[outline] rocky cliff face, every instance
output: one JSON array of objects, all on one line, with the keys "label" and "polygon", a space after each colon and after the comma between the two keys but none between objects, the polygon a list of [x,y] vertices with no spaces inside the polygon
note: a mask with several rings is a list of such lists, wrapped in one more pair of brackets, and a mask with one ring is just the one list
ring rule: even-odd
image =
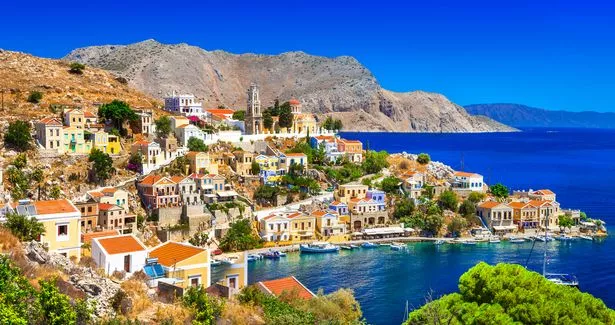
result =
[{"label": "rocky cliff face", "polygon": [[252,82],[258,83],[261,89],[261,100],[264,106],[269,106],[275,98],[285,100],[295,97],[302,101],[305,111],[335,116],[342,119],[346,130],[376,131],[465,132],[510,131],[515,130],[487,118],[480,118],[469,115],[463,108],[451,102],[441,95],[422,92],[396,93],[381,88],[373,75],[354,58],[345,56],[334,58],[317,57],[301,52],[290,52],[277,55],[233,54],[222,51],[208,51],[187,44],[167,45],[150,40],[126,46],[98,46],[76,49],[64,58],[109,70],[125,78],[138,89],[160,98],[173,91],[192,93],[203,100],[205,106],[212,107],[222,105],[236,109],[244,109],[247,98],[246,90]]}]

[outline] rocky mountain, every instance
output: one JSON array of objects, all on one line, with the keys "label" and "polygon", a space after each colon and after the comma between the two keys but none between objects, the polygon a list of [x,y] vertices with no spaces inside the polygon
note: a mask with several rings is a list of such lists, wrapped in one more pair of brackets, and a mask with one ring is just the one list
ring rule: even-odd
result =
[{"label": "rocky mountain", "polygon": [[301,101],[305,110],[320,114],[332,115],[343,120],[346,130],[377,131],[446,132],[470,132],[513,131],[514,129],[484,117],[470,116],[462,107],[451,102],[442,95],[418,91],[405,93],[395,93],[382,88],[370,71],[353,58],[346,56],[331,58],[315,56],[300,52],[290,52],[277,55],[233,54],[222,51],[208,51],[187,44],[167,45],[150,40],[125,46],[98,46],[76,49],[66,56],[66,60],[82,62],[88,65],[105,69],[127,79],[131,85],[160,99],[173,90],[193,94],[202,99],[205,106],[214,107],[221,105],[237,109],[244,109],[247,98],[246,89],[255,81],[261,88],[261,100],[264,106],[270,106],[276,97],[284,101],[294,96]]},{"label": "rocky mountain", "polygon": [[[0,48],[0,89],[3,93],[3,107],[0,105],[0,115],[4,118],[14,118],[33,119],[50,113],[46,108],[51,103],[56,104],[77,105],[87,107],[91,106],[95,103],[108,102],[116,98],[121,99],[136,107],[149,107],[162,104],[160,101],[131,87],[123,80],[105,70],[91,67],[86,67],[82,74],[74,74],[69,72],[69,63],[64,61],[40,58],[24,53],[2,50]],[[26,101],[32,91],[40,91],[43,96],[40,104],[33,104]]]},{"label": "rocky mountain", "polygon": [[582,112],[558,111],[548,110],[517,104],[477,104],[465,106],[466,110],[472,114],[484,115],[502,123],[518,127],[570,127],[593,128],[615,128],[615,113],[606,113],[587,111]]}]

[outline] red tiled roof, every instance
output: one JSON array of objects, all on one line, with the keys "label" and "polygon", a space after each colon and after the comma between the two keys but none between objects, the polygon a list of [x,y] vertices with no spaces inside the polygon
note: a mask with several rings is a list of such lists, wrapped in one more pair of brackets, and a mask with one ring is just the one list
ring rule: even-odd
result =
[{"label": "red tiled roof", "polygon": [[307,156],[303,153],[287,153],[283,155],[286,155],[284,156],[291,157],[303,157]]},{"label": "red tiled roof", "polygon": [[117,192],[118,189],[117,189],[113,187],[108,187],[110,188],[105,188],[100,191],[103,193],[113,193]]},{"label": "red tiled roof", "polygon": [[103,203],[99,203],[98,205],[98,209],[101,211],[108,211],[117,208],[122,209],[122,208],[118,206],[113,204]]},{"label": "red tiled roof", "polygon": [[82,243],[90,243],[92,239],[97,238],[113,236],[120,235],[119,231],[117,230],[105,230],[105,231],[86,233],[82,233]]},{"label": "red tiled roof", "polygon": [[284,292],[291,292],[296,291],[299,297],[303,299],[310,299],[315,296],[315,295],[293,276],[274,280],[266,281],[262,281],[258,283],[272,294],[276,296],[280,295]]},{"label": "red tiled roof", "polygon": [[538,190],[534,192],[534,194],[543,195],[551,195],[555,194],[555,193],[548,189],[540,189],[542,190]]},{"label": "red tiled roof", "polygon": [[162,179],[167,177],[156,175],[151,175],[151,174],[147,176],[140,182],[140,184],[147,185],[152,185],[156,183]]},{"label": "red tiled roof", "polygon": [[478,175],[479,174],[468,172],[457,171],[453,174],[456,176],[466,177],[470,177],[476,175]]},{"label": "red tiled roof", "polygon": [[65,199],[58,200],[36,201],[32,204],[36,207],[37,215],[54,214],[75,212],[80,213],[71,203],[71,202]]},{"label": "red tiled roof", "polygon": [[533,200],[532,200],[528,202],[528,203],[533,206],[536,207],[551,206],[551,204],[549,201]]},{"label": "red tiled roof", "polygon": [[491,209],[501,204],[500,202],[492,201],[487,201],[480,204],[479,207],[489,209]]},{"label": "red tiled roof", "polygon": [[[169,267],[173,266],[176,263],[187,259],[205,251],[205,249],[185,244],[170,241],[163,244],[152,250],[149,254],[149,258],[158,258],[158,262],[163,265]],[[206,261],[201,261],[202,264]]]},{"label": "red tiled roof", "polygon": [[289,104],[292,105],[299,105],[302,103],[298,100],[293,98],[294,99],[289,100]]},{"label": "red tiled roof", "polygon": [[51,125],[62,126],[62,122],[57,118],[50,117],[48,118],[44,118],[39,121],[39,122],[44,124],[47,125]]},{"label": "red tiled roof", "polygon": [[130,235],[125,235],[121,236],[117,236],[101,238],[93,239],[97,241],[108,254],[117,254],[134,252],[146,250],[146,247],[137,240],[134,236]]},{"label": "red tiled roof", "polygon": [[96,118],[97,116],[97,115],[91,112],[87,111],[84,112],[84,117],[89,118]]},{"label": "red tiled roof", "polygon": [[508,203],[509,206],[515,209],[521,209],[527,207],[529,204],[526,202],[512,202]]},{"label": "red tiled roof", "polygon": [[206,109],[206,111],[213,115],[232,115],[235,111],[231,109]]},{"label": "red tiled roof", "polygon": [[103,197],[104,195],[104,194],[98,191],[94,191],[87,193],[92,197]]}]

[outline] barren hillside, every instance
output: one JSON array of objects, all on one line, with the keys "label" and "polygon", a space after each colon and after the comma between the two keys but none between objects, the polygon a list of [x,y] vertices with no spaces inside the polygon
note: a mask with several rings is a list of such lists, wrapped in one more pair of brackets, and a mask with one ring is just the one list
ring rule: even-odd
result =
[{"label": "barren hillside", "polygon": [[[45,59],[22,53],[3,50],[0,49],[0,92],[3,92],[3,109],[0,104],[0,114],[5,120],[18,118],[28,120],[50,114],[49,105],[54,104],[74,105],[89,108],[95,103],[109,102],[114,99],[121,99],[136,107],[149,107],[160,105],[160,102],[152,97],[132,88],[127,84],[118,81],[114,75],[104,70],[87,66],[82,74],[73,74],[69,72],[69,62],[59,60]],[[33,91],[40,91],[44,96],[39,104],[34,104],[27,101],[29,94]]]},{"label": "barren hillside", "polygon": [[291,97],[298,97],[307,111],[340,117],[344,122],[345,129],[367,131],[466,132],[509,131],[513,129],[489,119],[471,116],[460,106],[451,102],[442,95],[423,92],[395,93],[381,88],[372,73],[352,57],[345,56],[333,58],[315,56],[300,52],[290,52],[277,55],[233,54],[222,51],[208,51],[187,44],[167,45],[151,40],[124,46],[105,45],[77,49],[65,57],[69,60],[81,62],[108,70],[129,80],[130,84],[151,95],[160,98],[174,90],[191,93],[203,99],[204,105],[211,107],[222,105],[237,109],[244,109],[247,96],[246,91],[251,82],[257,82],[261,88],[261,99],[264,106],[270,105],[276,97],[285,101]]}]

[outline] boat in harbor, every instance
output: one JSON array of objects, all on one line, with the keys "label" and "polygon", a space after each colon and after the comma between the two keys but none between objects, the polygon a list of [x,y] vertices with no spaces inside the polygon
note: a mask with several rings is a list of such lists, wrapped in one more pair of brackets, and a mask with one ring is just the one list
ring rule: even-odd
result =
[{"label": "boat in harbor", "polygon": [[352,249],[356,249],[360,247],[360,246],[352,244],[350,245],[349,245]]},{"label": "boat in harbor", "polygon": [[522,238],[512,237],[510,237],[509,240],[510,243],[522,243],[526,242],[526,240]]},{"label": "boat in harbor", "polygon": [[300,245],[300,252],[303,253],[329,253],[338,252],[340,248],[340,247],[331,244],[326,242],[315,242],[313,243]]},{"label": "boat in harbor", "polygon": [[477,241],[473,239],[466,239],[468,240],[463,240],[461,241],[463,245],[476,245],[477,243]]},{"label": "boat in harbor", "polygon": [[252,262],[263,259],[263,257],[262,255],[254,254],[248,254],[247,256],[247,260],[248,262]]},{"label": "boat in harbor", "polygon": [[262,253],[261,254],[263,258],[268,259],[278,259],[282,256],[281,255],[279,251],[269,250],[269,251]]},{"label": "boat in harbor", "polygon": [[555,237],[556,240],[561,241],[570,241],[574,239],[574,238],[568,235],[563,235]]},{"label": "boat in harbor", "polygon": [[445,243],[445,241],[441,239],[437,240],[433,243],[436,245],[441,245]]},{"label": "boat in harbor", "polygon": [[222,264],[222,262],[221,261],[216,259],[212,259],[210,263],[211,266],[218,266]]},{"label": "boat in harbor", "polygon": [[[549,237],[547,232],[549,219],[546,218],[545,232],[543,237],[544,241],[543,264],[542,275],[548,280],[555,284],[560,285],[574,287],[578,288],[579,284],[578,280],[575,275],[570,274],[550,273],[546,273],[547,259],[547,252],[548,254],[547,246],[547,242],[551,238],[552,241],[553,238]],[[562,238],[567,235],[563,235]]]},{"label": "boat in harbor", "polygon": [[391,250],[399,251],[407,249],[407,246],[403,243],[399,243],[393,242],[395,243],[391,243],[390,248],[391,246]]},{"label": "boat in harbor", "polygon": [[555,240],[554,239],[553,237],[546,235],[542,236],[536,236],[534,237],[536,241],[537,240],[543,242],[547,242]]},{"label": "boat in harbor", "polygon": [[578,238],[585,240],[593,241],[594,239],[593,237],[585,235],[579,235]]},{"label": "boat in harbor", "polygon": [[500,243],[501,241],[498,237],[494,237],[489,239],[489,243]]},{"label": "boat in harbor", "polygon": [[374,243],[368,242],[366,242],[361,245],[362,248],[374,248],[379,247],[379,245]]},{"label": "boat in harbor", "polygon": [[339,247],[343,250],[350,250],[354,249],[350,246],[346,245],[343,245]]}]

